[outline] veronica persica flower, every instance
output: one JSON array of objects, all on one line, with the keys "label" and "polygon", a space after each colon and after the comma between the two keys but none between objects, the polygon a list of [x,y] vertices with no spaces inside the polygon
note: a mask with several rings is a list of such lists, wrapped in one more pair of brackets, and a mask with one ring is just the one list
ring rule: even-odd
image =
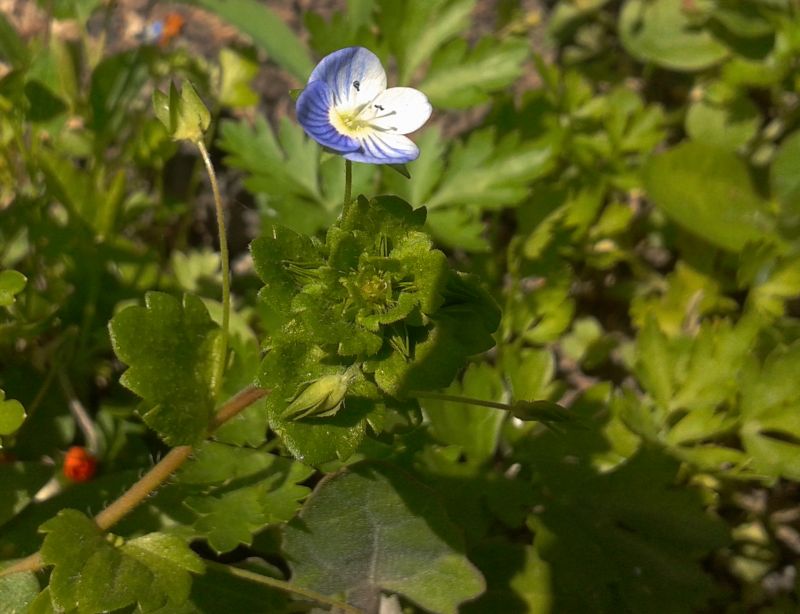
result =
[{"label": "veronica persica flower", "polygon": [[351,47],[336,51],[323,58],[310,75],[307,86],[298,98],[296,107],[298,120],[308,135],[322,145],[351,161],[378,164],[401,164],[417,159],[419,152],[417,146],[405,135],[420,128],[430,116],[432,108],[425,94],[415,89],[407,87],[386,88],[386,74],[377,56],[364,47]]}]

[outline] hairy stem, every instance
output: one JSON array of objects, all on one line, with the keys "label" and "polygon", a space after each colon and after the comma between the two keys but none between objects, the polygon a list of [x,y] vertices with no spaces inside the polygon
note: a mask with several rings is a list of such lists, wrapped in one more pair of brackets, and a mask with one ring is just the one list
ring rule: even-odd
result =
[{"label": "hairy stem", "polygon": [[345,160],[345,188],[344,201],[343,205],[345,209],[346,209],[350,202],[352,197],[352,162],[349,160]]},{"label": "hairy stem", "polygon": [[511,405],[504,403],[489,401],[462,396],[437,393],[421,391],[411,391],[409,395],[418,398],[425,398],[444,401],[462,403],[477,406],[486,407],[509,411],[513,409]]},{"label": "hairy stem", "polygon": [[287,592],[297,594],[322,604],[328,605],[350,614],[363,614],[362,610],[343,602],[335,600],[331,598],[311,590],[291,584],[291,583],[266,576],[236,567],[206,560],[206,564],[211,568],[227,574],[251,581]]},{"label": "hairy stem", "polygon": [[[192,446],[179,446],[174,448],[123,494],[95,517],[95,521],[102,530],[107,530],[136,507],[153,492],[157,489],[187,460],[193,450]],[[269,393],[265,390],[250,386],[240,392],[221,407],[210,423],[208,434],[211,435],[217,428]],[[0,571],[0,577],[14,573],[26,571],[35,571],[43,567],[43,562],[39,553],[37,552]]]},{"label": "hairy stem", "polygon": [[218,395],[221,386],[227,361],[227,352],[229,336],[229,328],[231,301],[230,296],[230,270],[229,253],[223,206],[215,171],[205,144],[202,140],[197,140],[196,143],[204,163],[212,189],[215,206],[219,237],[222,274],[222,304],[223,308],[222,319],[222,349],[220,359],[218,363],[215,381],[215,390]]}]

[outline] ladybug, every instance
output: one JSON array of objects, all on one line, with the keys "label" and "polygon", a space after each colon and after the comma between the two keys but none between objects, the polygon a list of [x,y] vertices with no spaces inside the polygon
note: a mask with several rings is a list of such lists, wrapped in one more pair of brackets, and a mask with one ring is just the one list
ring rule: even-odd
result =
[{"label": "ladybug", "polygon": [[67,451],[63,466],[63,474],[70,480],[74,482],[84,482],[88,481],[95,475],[97,467],[97,459],[89,452],[84,448],[80,446],[73,446]]}]

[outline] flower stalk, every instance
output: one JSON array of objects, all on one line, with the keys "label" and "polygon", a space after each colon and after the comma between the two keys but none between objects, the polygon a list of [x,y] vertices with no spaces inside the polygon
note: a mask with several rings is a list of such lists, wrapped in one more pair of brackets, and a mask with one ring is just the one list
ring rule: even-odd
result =
[{"label": "flower stalk", "polygon": [[223,204],[214,168],[207,149],[202,139],[195,141],[205,166],[211,186],[214,200],[218,228],[222,274],[222,333],[220,358],[217,365],[214,383],[216,396],[218,395],[221,387],[227,361],[227,354],[229,339],[229,329],[231,304],[230,291],[230,270],[229,253]]}]

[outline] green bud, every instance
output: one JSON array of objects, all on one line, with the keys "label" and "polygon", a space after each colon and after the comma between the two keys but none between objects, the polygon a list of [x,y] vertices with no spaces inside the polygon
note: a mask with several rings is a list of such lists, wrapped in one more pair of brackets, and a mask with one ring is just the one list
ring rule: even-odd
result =
[{"label": "green bud", "polygon": [[171,137],[175,140],[187,140],[196,142],[202,139],[203,134],[210,124],[210,113],[191,84],[186,82],[179,93],[173,82],[170,86],[169,95],[157,90],[153,94],[153,104],[156,117],[163,123]]},{"label": "green bud", "polygon": [[327,375],[319,378],[307,384],[294,397],[283,413],[283,417],[290,420],[298,420],[310,417],[332,417],[342,408],[347,391],[355,375],[349,370],[342,373]]}]

